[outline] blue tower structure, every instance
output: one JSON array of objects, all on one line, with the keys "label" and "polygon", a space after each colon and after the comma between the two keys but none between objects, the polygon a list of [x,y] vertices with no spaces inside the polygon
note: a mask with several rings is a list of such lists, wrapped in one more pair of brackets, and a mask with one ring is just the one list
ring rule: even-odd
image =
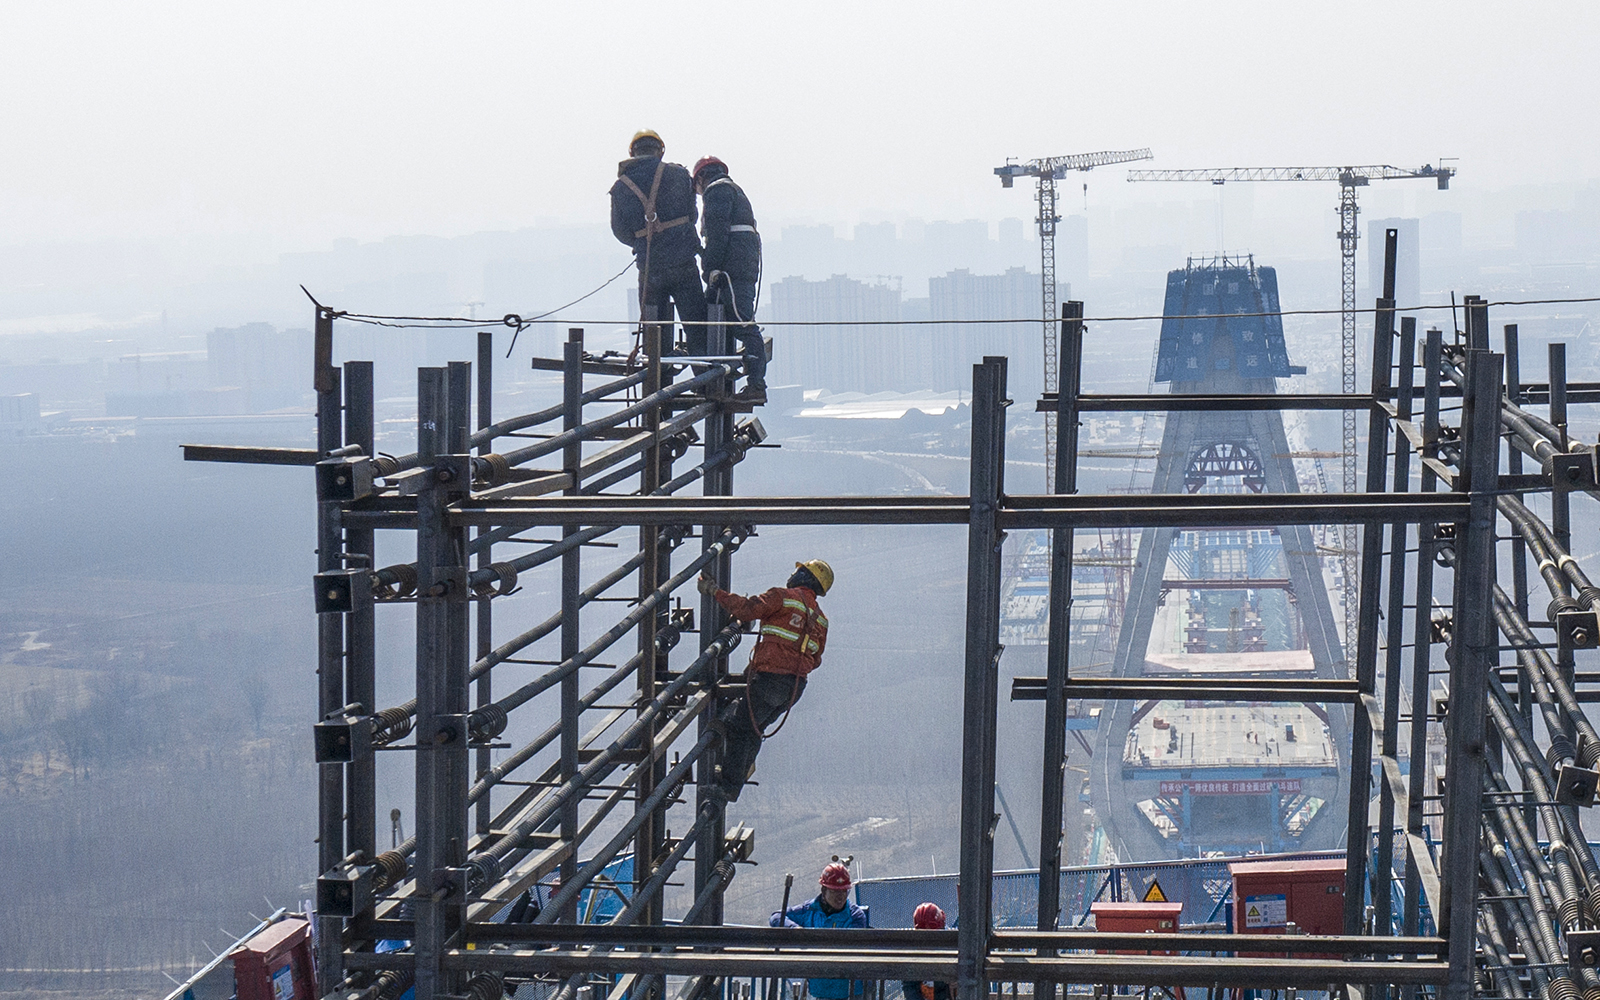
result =
[{"label": "blue tower structure", "polygon": [[[1342,844],[1345,804],[1341,771],[1348,756],[1348,719],[1337,706],[1148,701],[1112,703],[1104,708],[1095,764],[1107,801],[1095,803],[1120,857],[1139,860],[1227,851],[1314,849]],[[1264,525],[1248,530],[1145,529],[1141,533],[1112,668],[1118,677],[1196,674],[1337,678],[1346,670],[1328,583],[1310,527]],[[1193,259],[1169,274],[1155,376],[1174,393],[1269,394],[1305,368],[1291,364],[1284,338],[1276,273],[1247,256]],[[1151,492],[1299,492],[1299,486],[1280,411],[1169,411]]]},{"label": "blue tower structure", "polygon": [[1282,378],[1305,373],[1305,367],[1290,365],[1284,338],[1275,268],[1257,267],[1249,256],[1242,259],[1222,257],[1196,264],[1193,258],[1181,269],[1168,273],[1155,382],[1207,382],[1211,372],[1232,372],[1247,379]]}]

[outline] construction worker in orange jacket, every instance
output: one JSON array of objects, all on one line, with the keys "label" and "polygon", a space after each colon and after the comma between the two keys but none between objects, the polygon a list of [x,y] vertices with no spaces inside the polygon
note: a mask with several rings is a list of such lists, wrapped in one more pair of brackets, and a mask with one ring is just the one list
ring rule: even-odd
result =
[{"label": "construction worker in orange jacket", "polygon": [[826,645],[828,622],[816,600],[834,584],[832,567],[820,559],[799,563],[783,588],[773,588],[756,597],[744,597],[718,589],[710,577],[701,575],[698,588],[721,604],[733,619],[743,622],[760,621],[759,637],[745,672],[746,694],[727,709],[717,723],[724,733],[725,747],[717,783],[709,792],[727,801],[736,801],[755,764],[768,725],[787,713],[804,691],[807,675],[819,666]]}]

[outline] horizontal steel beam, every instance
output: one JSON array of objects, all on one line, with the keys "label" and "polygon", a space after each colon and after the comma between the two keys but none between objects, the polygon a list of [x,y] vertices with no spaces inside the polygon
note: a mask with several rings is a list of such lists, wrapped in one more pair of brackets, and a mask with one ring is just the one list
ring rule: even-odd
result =
[{"label": "horizontal steel beam", "polygon": [[[866,949],[906,949],[932,955],[955,950],[958,932],[888,928],[785,928],[731,925],[603,925],[472,923],[466,930],[466,938],[478,946],[501,943],[659,948],[770,948],[856,952]],[[1287,951],[1354,956],[1381,955],[1434,956],[1443,953],[1446,943],[1437,937],[1164,933],[1117,933],[1091,930],[1029,931],[998,931],[991,937],[992,949],[1075,949],[1126,948],[1190,951]],[[375,936],[405,939],[414,935],[411,921],[375,920],[370,929]]]},{"label": "horizontal steel beam", "polygon": [[[1310,524],[1453,522],[1467,518],[1467,497],[1446,493],[1405,494],[1203,494],[1031,496],[1006,496],[997,516],[1002,529],[1122,527],[1244,527]],[[719,523],[765,525],[791,524],[966,525],[971,510],[965,497],[886,498],[857,496],[717,498],[677,497],[593,497],[461,502],[446,513],[449,526],[660,525]],[[358,505],[343,512],[344,525],[351,528],[414,529],[414,501],[385,497],[382,502]]]},{"label": "horizontal steel beam", "polygon": [[192,444],[183,444],[182,448],[184,461],[300,466],[315,466],[319,460],[319,453],[313,449]]},{"label": "horizontal steel beam", "polygon": [[[447,950],[442,958],[445,968],[501,973],[574,975],[581,973],[828,978],[949,981],[956,976],[954,953],[909,955],[814,952],[781,953],[734,950],[719,952],[592,952],[586,949],[529,951],[476,949]],[[1226,985],[1264,988],[1290,986],[1323,988],[1332,983],[1432,984],[1444,982],[1448,966],[1442,962],[1360,962],[1307,958],[1160,956],[1154,962],[1148,955],[1044,955],[989,955],[982,976],[989,981],[1040,981],[1150,985]],[[404,953],[356,953],[345,956],[350,969],[408,968],[414,956]]]},{"label": "horizontal steel beam", "polygon": [[1283,590],[1292,589],[1292,582],[1285,578],[1242,578],[1238,579],[1220,578],[1207,578],[1205,579],[1190,579],[1162,580],[1161,587],[1162,591],[1179,590],[1243,590],[1250,589]]},{"label": "horizontal steel beam", "polygon": [[[1214,677],[1161,677],[1068,679],[1065,692],[1069,698],[1120,700],[1195,698],[1214,700],[1263,701],[1283,703],[1355,703],[1360,697],[1359,685],[1352,680],[1280,678]],[[1044,700],[1046,688],[1044,677],[1017,677],[1013,680],[1012,701]]]},{"label": "horizontal steel beam", "polygon": [[[1374,397],[1363,394],[1079,394],[1075,405],[1080,412],[1249,411],[1262,410],[1363,410],[1372,407]],[[1057,412],[1057,393],[1045,393],[1036,403],[1036,412]]]}]

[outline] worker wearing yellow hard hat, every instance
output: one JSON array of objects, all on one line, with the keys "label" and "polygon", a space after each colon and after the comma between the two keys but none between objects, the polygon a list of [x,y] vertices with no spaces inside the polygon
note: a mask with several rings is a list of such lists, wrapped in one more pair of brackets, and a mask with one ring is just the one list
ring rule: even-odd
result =
[{"label": "worker wearing yellow hard hat", "polygon": [[795,563],[795,569],[783,587],[774,587],[755,597],[744,597],[719,589],[710,577],[701,575],[698,589],[715,599],[736,621],[760,621],[759,637],[745,672],[746,693],[716,720],[726,742],[716,784],[706,792],[725,801],[736,801],[751,772],[764,739],[778,731],[765,729],[788,713],[805,689],[807,676],[820,665],[828,635],[828,622],[816,600],[831,589],[835,576],[829,564],[819,558]]},{"label": "worker wearing yellow hard hat", "polygon": [[698,212],[693,181],[685,166],[664,161],[665,141],[653,129],[636,131],[629,143],[629,158],[619,162],[617,178],[610,190],[612,229],[615,237],[633,251],[639,272],[638,308],[642,320],[653,307],[658,318],[670,326],[675,308],[678,319],[690,325],[684,329],[691,348],[687,353],[702,355],[706,332],[707,303],[696,259],[703,249],[696,228]]}]

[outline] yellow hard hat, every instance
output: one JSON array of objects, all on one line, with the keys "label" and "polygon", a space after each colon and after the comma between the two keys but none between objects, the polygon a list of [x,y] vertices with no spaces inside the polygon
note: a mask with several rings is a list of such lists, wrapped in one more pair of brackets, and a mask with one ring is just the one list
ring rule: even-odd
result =
[{"label": "yellow hard hat", "polygon": [[795,563],[796,568],[803,568],[809,571],[822,588],[820,593],[824,596],[834,583],[834,573],[828,563],[819,559],[814,559],[808,561]]},{"label": "yellow hard hat", "polygon": [[647,129],[636,132],[630,141],[629,146],[629,152],[632,154],[637,144],[642,140],[652,140],[661,146],[664,153],[665,144],[659,134],[653,130]]}]

